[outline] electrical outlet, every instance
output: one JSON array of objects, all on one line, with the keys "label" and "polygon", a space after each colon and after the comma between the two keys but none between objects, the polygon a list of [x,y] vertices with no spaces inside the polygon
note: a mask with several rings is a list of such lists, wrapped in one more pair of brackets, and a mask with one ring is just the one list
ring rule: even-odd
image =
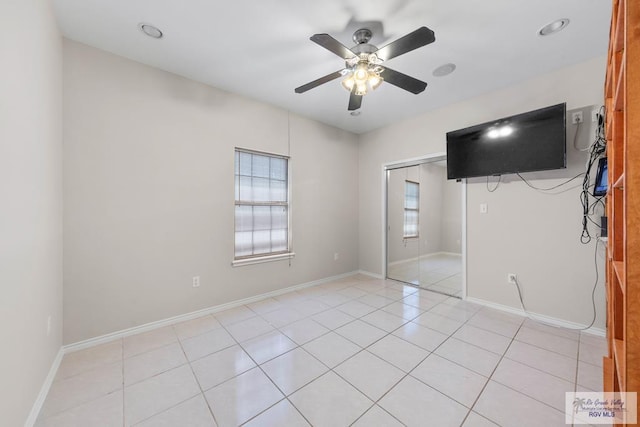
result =
[{"label": "electrical outlet", "polygon": [[514,273],[508,273],[507,278],[507,282],[510,284],[514,284],[514,286],[517,282],[517,275]]},{"label": "electrical outlet", "polygon": [[340,253],[336,252],[334,254],[334,261],[337,261],[339,258],[339,254]]},{"label": "electrical outlet", "polygon": [[194,276],[192,279],[192,285],[194,288],[199,287],[200,287],[200,276]]},{"label": "electrical outlet", "polygon": [[572,113],[572,124],[584,123],[583,122],[583,113],[580,111]]}]

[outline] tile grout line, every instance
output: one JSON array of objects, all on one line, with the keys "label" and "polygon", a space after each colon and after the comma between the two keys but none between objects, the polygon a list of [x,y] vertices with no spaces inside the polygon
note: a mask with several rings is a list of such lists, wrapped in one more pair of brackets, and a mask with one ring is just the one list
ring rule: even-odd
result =
[{"label": "tile grout line", "polygon": [[[575,373],[574,390],[574,397],[576,396],[578,384],[579,367],[580,359],[580,355],[581,341],[582,335],[580,332],[578,335],[578,349],[577,356]],[[572,421],[574,420],[574,416],[572,412]],[[576,424],[572,422],[572,427]]]},{"label": "tile grout line", "polygon": [[[517,342],[531,346],[541,350],[547,351],[566,358],[571,359],[572,357],[566,354],[555,351],[544,347],[524,341],[522,341],[516,338],[517,333],[511,338],[496,332],[490,331],[489,329],[478,326],[473,324],[469,324],[469,325],[485,331],[494,333],[503,337],[517,341]],[[553,374],[539,369],[531,366],[519,361],[518,362],[531,367],[537,369],[550,375],[552,375],[562,379],[562,377],[558,377]],[[518,333],[521,328],[532,329],[532,328],[527,327],[523,322],[518,329]],[[543,333],[557,337],[564,338],[547,332],[539,331],[539,332]],[[582,362],[588,364],[592,366],[599,367],[599,366],[586,362]],[[468,343],[474,345],[476,344]],[[569,340],[571,339],[565,338]],[[510,359],[509,357],[506,358]]]},{"label": "tile grout line", "polygon": [[[449,339],[455,333],[467,322],[465,321],[453,332],[444,340],[437,346],[433,350],[429,350],[422,348],[424,347],[416,346],[418,347],[428,352],[428,353],[425,357],[421,359],[419,363],[410,370],[404,373],[404,375],[396,382],[379,398],[375,401],[373,406],[379,406],[383,410],[388,413],[384,407],[378,405],[378,401],[379,402],[392,390],[401,382],[409,376],[417,380],[429,387],[438,392],[447,398],[452,400],[459,404],[455,399],[453,399],[440,391],[412,376],[411,373],[430,356],[435,353],[435,351]],[[413,321],[409,321],[390,332],[386,335],[368,346],[367,348],[389,335],[391,335],[396,331],[401,328],[408,323],[410,323]],[[357,418],[354,423],[368,412],[371,408],[371,407]],[[426,311],[428,311],[437,306],[443,303],[445,300],[438,303]],[[362,393],[361,391],[347,380],[343,378],[346,381],[359,391]],[[403,340],[411,344],[416,345],[402,338],[403,337],[398,337],[395,335],[398,338]],[[395,419],[397,419],[393,414],[389,414]],[[425,313],[424,312],[417,316],[416,318]],[[381,358],[376,355],[372,353],[375,357]],[[388,362],[386,362],[394,366],[396,366]],[[364,347],[363,351],[367,349]],[[432,330],[434,329],[426,328]],[[440,332],[439,330],[435,332]],[[465,405],[461,405],[465,407]],[[405,424],[401,422],[403,425]],[[339,375],[338,373],[335,374]]]},{"label": "tile grout line", "polygon": [[127,426],[126,425],[126,420],[125,416],[126,412],[125,393],[125,370],[124,365],[125,367],[124,348],[124,339],[120,338],[121,346],[121,352],[122,374],[122,423],[123,427]]},{"label": "tile grout line", "polygon": [[[308,319],[312,319],[312,317],[318,314],[332,310],[337,310],[353,318],[353,319],[344,324],[332,329],[328,328],[322,324],[320,325],[324,327],[328,330],[326,332],[308,341],[301,345],[296,342],[291,340],[298,346],[284,353],[266,361],[263,363],[268,363],[268,362],[277,358],[283,355],[293,351],[299,348],[307,354],[312,357],[325,367],[327,368],[327,371],[315,378],[306,383],[287,395],[288,394],[284,393],[262,368],[261,369],[267,378],[269,378],[272,382],[285,397],[285,398],[296,410],[309,424],[309,425],[313,425],[304,415],[301,411],[289,398],[289,397],[310,384],[322,377],[326,375],[327,373],[332,372],[342,378],[333,368],[327,365],[321,360],[304,348],[303,346],[315,340],[327,335],[332,332],[352,343],[360,347],[357,343],[355,343],[347,338],[334,331],[349,324],[353,323],[357,320],[361,319],[336,308],[347,303],[358,300],[367,295],[362,295],[364,296],[348,299],[350,300],[335,306],[329,306],[329,308],[320,312],[312,314],[300,320]],[[360,350],[335,366],[338,366],[363,351],[365,350],[362,347]],[[286,336],[290,339],[280,328],[274,326],[279,332]],[[252,418],[253,419],[257,417],[261,414],[269,409],[274,405],[266,409]],[[356,388],[356,387],[349,383],[352,386],[359,392],[368,398],[362,391]],[[382,307],[385,307],[395,302],[395,300]],[[309,298],[318,301],[314,297]],[[368,411],[371,407],[361,415],[361,416]],[[357,285],[347,286],[350,287],[354,287]],[[327,295],[329,294],[327,293],[320,296]],[[332,292],[340,292],[338,291],[329,291]],[[371,307],[376,311],[375,307]],[[260,367],[262,365],[256,365]],[[340,290],[347,289],[344,288]],[[290,324],[282,326],[287,326]],[[249,422],[250,420],[246,421]]]},{"label": "tile grout line", "polygon": [[[567,380],[536,368],[528,365],[524,363],[510,358],[506,356],[506,354],[514,340],[515,342],[515,335],[511,342],[498,362],[498,363],[492,372],[485,386],[472,406],[476,406],[475,405],[484,391],[487,385],[492,379],[493,375],[499,366],[503,359],[511,360],[524,365],[531,368],[563,380],[568,382]],[[536,398],[525,393],[510,386],[494,380],[498,384],[526,397],[546,406],[551,409],[562,414],[562,411],[561,411],[545,402],[541,401]],[[522,324],[519,329],[523,327]]]},{"label": "tile grout line", "polygon": [[[469,415],[473,410],[478,401],[484,392],[491,379],[493,375],[500,365],[505,356],[512,344],[515,339],[515,337],[520,330],[523,326],[524,320],[514,335],[509,344],[495,366],[481,390],[472,404],[467,415],[463,421],[463,425]],[[497,424],[495,421],[485,417],[491,421]],[[484,417],[481,413],[480,415]]]},{"label": "tile grout line", "polygon": [[[313,425],[309,421],[293,403],[288,398],[287,394],[282,390],[278,386],[264,370],[262,367],[245,348],[229,331],[224,325],[222,325],[225,330],[242,350],[252,361],[256,366],[239,375],[241,375],[253,369],[258,368],[262,373],[282,395],[284,397],[275,402],[248,419],[239,423],[243,425],[258,417],[276,405],[285,400],[287,400],[292,407],[298,412],[309,425]],[[302,348],[292,340],[296,346],[282,354],[286,354],[298,348]],[[220,384],[222,384],[240,376],[238,375]],[[279,333],[283,333],[279,329],[274,327]],[[275,357],[264,362],[265,363],[276,358]],[[269,323],[259,315],[265,322]],[[218,387],[220,383],[212,388]],[[265,334],[257,336],[259,337],[265,335]],[[250,307],[246,307],[252,311]],[[252,338],[246,341],[252,340]],[[209,401],[205,398],[205,400]]]},{"label": "tile grout line", "polygon": [[[111,391],[105,393],[98,396],[74,405],[65,409],[49,414],[42,419],[47,419],[78,408],[85,405],[89,404],[119,391],[124,392],[123,388],[118,388]],[[91,370],[85,371],[79,374],[74,375],[65,379],[65,380],[73,378],[96,369],[108,367],[122,362],[115,361],[91,369]],[[37,419],[40,419],[40,413]]]},{"label": "tile grout line", "polygon": [[[186,361],[197,384],[200,390],[200,394],[205,402],[210,413],[214,421],[215,425],[219,425],[218,424],[216,417],[209,403],[204,394],[204,391],[200,382],[194,370],[190,360],[187,355],[181,340],[179,338],[176,333],[177,338],[181,349]],[[191,396],[188,400],[193,398]],[[175,325],[174,327],[174,333],[175,331]],[[178,405],[182,403],[181,401]]]},{"label": "tile grout line", "polygon": [[[178,343],[185,357],[186,363],[170,368],[139,381],[128,385],[127,387],[129,387],[155,377],[182,367],[186,365],[189,365],[191,371],[200,389],[201,389],[200,385],[195,375],[187,357],[181,342],[176,333],[176,342],[162,346],[152,350],[129,357],[129,359],[149,352],[167,347]],[[192,399],[202,393],[202,391],[174,404],[139,421],[131,426],[134,427],[154,417],[170,410]],[[174,333],[173,325],[170,325]],[[123,387],[123,399],[124,397],[124,385]],[[123,375],[123,384],[124,382],[124,373]],[[123,370],[124,368],[124,362],[123,364]]]},{"label": "tile grout line", "polygon": [[[469,319],[468,319],[464,322],[444,340],[432,350],[430,351],[428,355],[419,362],[416,366],[406,373],[406,375],[402,378],[379,399],[376,403],[383,399],[393,388],[407,377],[410,376],[414,379],[436,391],[441,394],[447,398],[452,400],[457,403],[461,404],[463,407],[467,408],[467,407],[439,390],[425,383],[411,374],[415,369],[419,366],[429,357],[434,354],[437,356],[442,357],[434,353],[439,348],[446,342],[453,337],[454,334],[459,330],[467,323]],[[469,369],[453,361],[449,361],[467,369]],[[468,412],[461,424],[462,425],[468,416]]]},{"label": "tile grout line", "polygon": [[[298,346],[304,351],[305,351],[317,360],[327,368],[327,372],[326,372],[310,381],[297,389],[293,392],[288,395],[287,398],[313,382],[317,380],[330,372],[334,373],[337,376],[351,386],[357,391],[363,395],[368,400],[374,403],[366,410],[355,420],[349,425],[352,425],[356,422],[363,416],[372,408],[378,404],[374,401],[368,397],[366,393],[365,393],[345,378],[335,371],[335,368],[343,364],[354,357],[363,352],[370,346],[390,335],[396,330],[404,326],[404,324],[395,329],[391,332],[388,332],[368,323],[366,321],[362,321],[371,326],[386,332],[387,333],[375,341],[371,343],[366,347],[363,347],[337,332],[336,330],[352,323],[358,320],[361,320],[361,317],[354,317],[354,319],[346,323],[335,328],[330,330],[324,334],[318,337],[314,338],[314,340],[317,339],[332,332],[352,343],[361,349],[355,353],[339,363],[333,367],[328,366],[324,362],[308,351],[301,346]],[[394,300],[386,305],[376,309],[370,313],[365,314],[365,316],[374,312],[379,311],[383,311],[382,308],[390,305],[400,301],[401,300]],[[300,412],[293,402],[290,403]],[[331,308],[337,309],[341,304]],[[367,352],[374,356],[380,358],[376,355],[369,352]],[[395,419],[397,419],[391,413],[390,415]],[[388,413],[384,408],[380,408],[383,410]],[[391,362],[390,365],[395,366]],[[391,388],[395,387],[396,383]],[[312,339],[308,342],[314,341]],[[375,292],[374,295],[378,295]],[[355,300],[360,298],[356,298]],[[401,424],[405,424],[401,422]],[[343,303],[346,304],[347,302]]]}]

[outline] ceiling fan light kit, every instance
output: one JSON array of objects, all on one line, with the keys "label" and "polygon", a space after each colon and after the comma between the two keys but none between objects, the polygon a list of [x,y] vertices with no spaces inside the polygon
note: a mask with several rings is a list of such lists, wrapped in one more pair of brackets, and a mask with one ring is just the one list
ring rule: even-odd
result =
[{"label": "ceiling fan light kit", "polygon": [[340,77],[344,77],[341,83],[344,88],[350,92],[348,111],[355,111],[361,107],[362,97],[379,87],[384,81],[415,94],[420,93],[425,90],[427,83],[381,65],[385,61],[434,42],[435,38],[433,31],[424,26],[389,44],[379,49],[369,43],[373,33],[368,29],[364,28],[354,31],[353,38],[356,45],[349,49],[334,38],[327,34],[315,34],[309,39],[345,60],[345,68],[313,81],[295,89],[295,93],[303,93],[311,89]]},{"label": "ceiling fan light kit", "polygon": [[[346,78],[342,81],[342,85],[348,92],[355,92],[356,95],[363,96],[367,94],[370,90],[374,90],[380,86],[384,79],[380,75],[382,68],[366,60],[360,60],[357,65],[354,66],[346,72]],[[370,55],[375,57],[375,54]]]}]

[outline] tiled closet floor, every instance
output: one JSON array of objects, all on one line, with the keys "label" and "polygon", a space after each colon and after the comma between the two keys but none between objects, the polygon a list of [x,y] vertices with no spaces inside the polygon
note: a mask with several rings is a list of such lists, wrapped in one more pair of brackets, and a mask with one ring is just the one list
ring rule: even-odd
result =
[{"label": "tiled closet floor", "polygon": [[394,282],[355,276],[342,280],[297,291],[65,355],[38,420],[40,426],[330,426],[563,426],[565,391],[601,391],[601,359],[606,350],[604,338],[565,329],[543,326],[526,319]]},{"label": "tiled closet floor", "polygon": [[404,282],[420,286],[425,289],[460,297],[462,294],[462,258],[460,254],[442,253],[433,253],[411,260],[393,263],[388,266],[388,277]]}]

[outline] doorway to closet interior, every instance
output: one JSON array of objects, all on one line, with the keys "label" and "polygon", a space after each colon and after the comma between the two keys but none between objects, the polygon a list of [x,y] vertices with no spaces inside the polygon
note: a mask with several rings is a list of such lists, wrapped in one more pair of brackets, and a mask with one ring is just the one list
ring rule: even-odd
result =
[{"label": "doorway to closet interior", "polygon": [[459,297],[463,297],[463,184],[452,180],[447,180],[446,156],[441,155],[406,164],[389,165],[385,167],[386,191],[386,277],[448,295]]}]

